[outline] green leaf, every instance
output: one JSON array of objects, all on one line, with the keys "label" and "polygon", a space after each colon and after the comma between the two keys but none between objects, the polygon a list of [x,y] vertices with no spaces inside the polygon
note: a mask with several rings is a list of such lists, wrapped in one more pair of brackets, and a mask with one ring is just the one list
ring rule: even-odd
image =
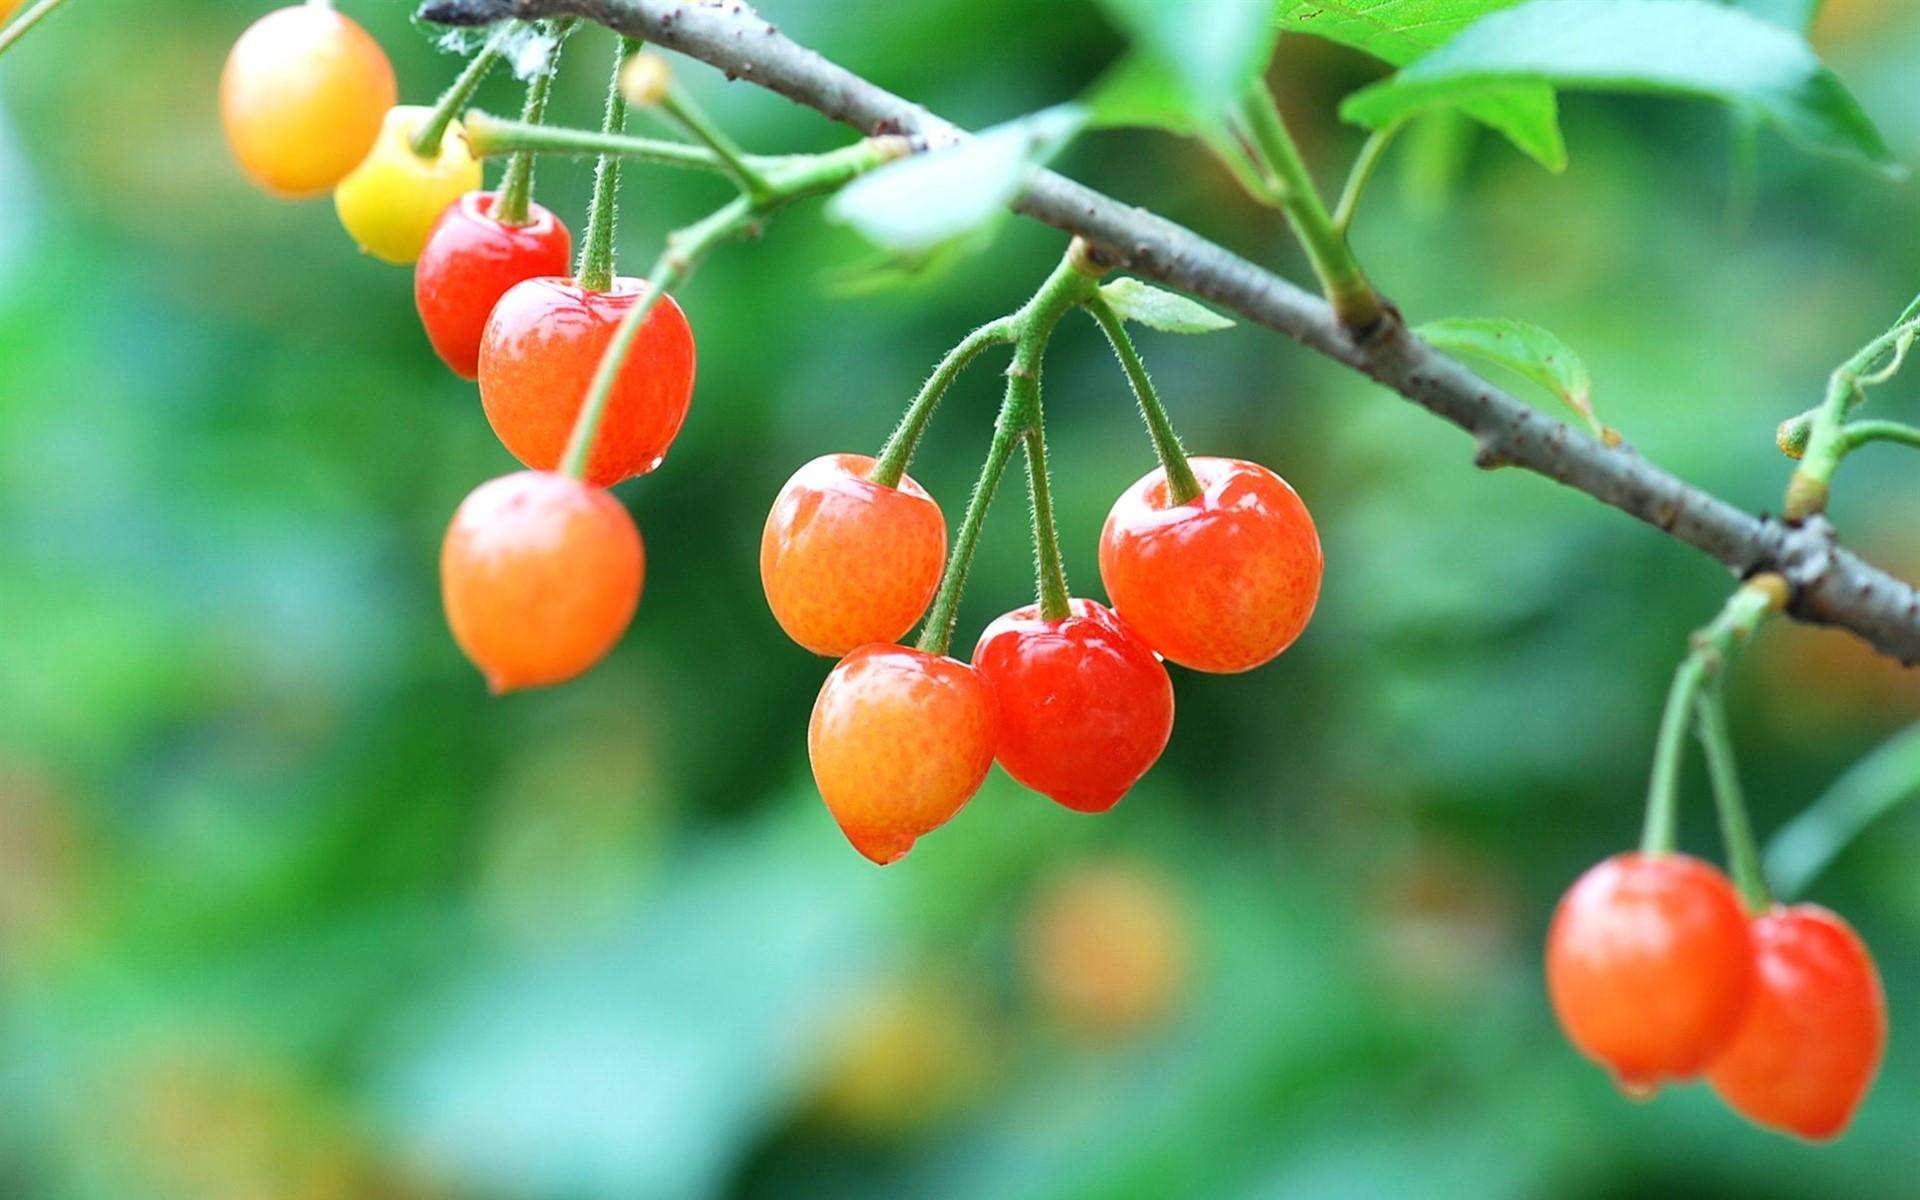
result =
[{"label": "green leaf", "polygon": [[[1312,35],[1360,50],[1399,68],[1436,48],[1487,13],[1514,5],[1518,0],[1276,0],[1275,21],[1284,30]],[[1557,118],[1557,105],[1552,88],[1544,84],[1522,83],[1488,91],[1459,106],[1463,112],[1507,137],[1518,148],[1554,171],[1563,169],[1567,160]]]},{"label": "green leaf", "polygon": [[1509,369],[1551,392],[1577,413],[1589,429],[1604,441],[1618,441],[1596,417],[1591,400],[1591,376],[1583,360],[1556,335],[1537,325],[1515,319],[1458,317],[1439,320],[1419,326],[1414,332],[1434,346],[1453,353],[1473,356]]},{"label": "green leaf", "polygon": [[1856,100],[1798,36],[1741,11],[1703,0],[1534,0],[1514,8],[1492,13],[1391,79],[1348,97],[1340,109],[1346,118],[1378,129],[1435,106],[1461,106],[1518,83],[1544,83],[1567,89],[1688,95],[1718,100],[1760,114],[1803,145],[1896,175],[1902,173]]},{"label": "green leaf", "polygon": [[1017,198],[1035,168],[1051,159],[1086,124],[1086,110],[1078,105],[1061,105],[997,126],[963,142],[908,157],[861,178],[841,191],[827,208],[830,217],[851,226],[877,246],[906,256],[925,256],[984,229]]},{"label": "green leaf", "polygon": [[1105,128],[1134,127],[1163,129],[1183,136],[1194,134],[1197,128],[1178,80],[1168,68],[1155,58],[1141,53],[1133,53],[1124,57],[1097,80],[1087,92],[1084,101],[1090,112],[1090,124]]},{"label": "green leaf", "polygon": [[[1102,0],[1103,7],[1132,40],[1135,51],[1116,73],[1126,83],[1137,114],[1155,119],[1103,120],[1104,124],[1144,124],[1167,128],[1220,126],[1229,108],[1258,79],[1271,58],[1277,35],[1270,18],[1272,0]],[[1108,96],[1104,103],[1097,94],[1092,105],[1097,112],[1127,108]]]},{"label": "green leaf", "polygon": [[1805,32],[1811,27],[1818,13],[1821,0],[1721,0],[1732,7],[1745,10],[1760,18],[1796,32]]},{"label": "green leaf", "polygon": [[1920,725],[1914,725],[1893,737],[1853,765],[1822,797],[1779,831],[1765,852],[1765,866],[1768,879],[1784,900],[1797,896],[1867,828],[1911,798],[1920,797]]},{"label": "green leaf", "polygon": [[1186,297],[1130,278],[1123,278],[1100,287],[1100,295],[1122,318],[1165,332],[1180,334],[1201,334],[1232,328],[1235,322]]}]

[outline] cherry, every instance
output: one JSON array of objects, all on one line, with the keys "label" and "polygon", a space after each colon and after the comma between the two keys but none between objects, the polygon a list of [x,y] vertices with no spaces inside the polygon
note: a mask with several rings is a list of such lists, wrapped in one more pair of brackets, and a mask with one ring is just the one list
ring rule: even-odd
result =
[{"label": "cherry", "polygon": [[1712,866],[1685,855],[1628,853],[1610,858],[1587,871],[1564,896],[1553,919],[1546,952],[1547,981],[1555,1011],[1567,1036],[1580,1051],[1611,1070],[1626,1090],[1647,1093],[1665,1079],[1695,1077],[1731,1041],[1756,990],[1753,945],[1746,915],[1730,882]]},{"label": "cherry", "polygon": [[459,377],[476,379],[480,346],[486,323],[496,303],[507,290],[524,279],[566,274],[571,254],[571,237],[567,227],[548,210],[530,201],[525,223],[507,225],[493,217],[497,192],[468,192],[442,213],[423,246],[415,272],[415,300],[429,339],[437,353]]},{"label": "cherry", "polygon": [[1774,906],[1751,923],[1758,964],[1758,990],[1736,1035],[1709,1067],[1708,1080],[1730,1107],[1759,1124],[1815,1140],[1833,1139],[1843,1132],[1876,1075],[1885,1047],[1888,1020],[1879,976],[1866,946],[1840,917],[1816,905]]},{"label": "cherry", "polygon": [[[609,291],[590,290],[571,279],[543,276],[518,283],[501,297],[486,325],[479,352],[478,381],[487,418],[505,447],[527,466],[545,470],[557,466],[601,358],[619,323],[646,290],[644,280],[618,276]],[[587,480],[602,487],[655,469],[683,424],[690,404],[695,370],[695,346],[686,318],[671,296],[662,294],[638,330],[615,383],[587,465]]]},{"label": "cherry", "polygon": [[453,636],[496,693],[562,682],[583,672],[604,657],[626,629],[639,600],[644,576],[644,545],[627,511],[610,494],[562,474],[522,471],[483,483],[462,502],[448,529],[441,556],[442,597]]},{"label": "cherry", "polygon": [[954,659],[900,646],[877,643],[856,648],[831,670],[816,700],[809,727],[808,743],[813,776],[827,806],[854,848],[877,864],[886,865],[907,854],[918,838],[948,821],[978,790],[993,762],[996,721],[994,695],[975,669]]},{"label": "cherry", "polygon": [[397,100],[397,84],[389,60],[377,42],[352,20],[325,5],[301,4],[273,11],[252,24],[232,46],[221,77],[220,110],[226,137],[243,171],[263,190],[290,197],[316,196],[332,188],[364,158],[380,131],[384,114]]},{"label": "cherry", "polygon": [[859,454],[831,454],[814,459],[795,472],[776,497],[763,532],[759,562],[764,590],[775,619],[792,640],[819,655],[840,656],[865,643],[896,641],[920,619],[941,580],[947,533],[940,508],[917,482],[904,474],[895,488],[870,481],[876,460]]},{"label": "cherry", "polygon": [[1171,505],[1164,471],[1157,468],[1131,486],[1113,505],[1102,534],[1098,559],[1102,578],[1116,611],[1150,646],[1169,660],[1197,670],[1224,673],[1244,671],[1268,661],[1287,648],[1304,630],[1315,606],[1323,572],[1321,546],[1310,514],[1294,490],[1273,471],[1243,460],[1197,457],[1189,460],[1203,492],[1187,504]]},{"label": "cherry", "polygon": [[446,128],[436,155],[426,158],[414,151],[411,140],[432,113],[426,106],[391,107],[382,121],[377,137],[363,160],[336,186],[335,204],[341,223],[365,251],[396,266],[415,263],[431,230],[447,207],[467,192],[481,188],[482,166],[469,149],[462,124],[456,120]]},{"label": "cherry", "polygon": [[1073,599],[1068,617],[1058,621],[1043,620],[1036,605],[1005,613],[986,628],[974,652],[974,665],[994,690],[1000,714],[997,758],[1017,781],[1078,812],[1102,812],[1112,808],[1158,758],[1170,738],[1174,706],[1169,674],[1151,648],[1109,609],[1091,600]]},{"label": "cherry", "polygon": [[1029,986],[1048,1015],[1068,1030],[1097,1039],[1136,1034],[1167,1021],[1193,986],[1194,939],[1190,919],[1177,891],[1162,873],[1122,860],[1086,863],[1066,870],[1044,886],[1021,923],[1021,957]]}]

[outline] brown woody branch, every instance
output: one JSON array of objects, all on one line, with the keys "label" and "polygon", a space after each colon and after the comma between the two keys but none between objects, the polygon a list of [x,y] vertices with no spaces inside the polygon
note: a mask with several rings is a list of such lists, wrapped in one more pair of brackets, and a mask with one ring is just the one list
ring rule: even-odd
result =
[{"label": "brown woody branch", "polygon": [[[1627,513],[1710,555],[1740,577],[1763,571],[1779,572],[1795,587],[1790,613],[1803,621],[1845,628],[1908,665],[1920,661],[1920,591],[1841,548],[1824,518],[1795,524],[1746,512],[1644,460],[1628,446],[1609,447],[1511,397],[1412,335],[1395,314],[1358,341],[1339,325],[1325,302],[1156,213],[1123,204],[1050,171],[1040,171],[1017,203],[1019,212],[1094,242],[1131,272],[1203,298],[1270,327],[1380,382],[1474,436],[1481,466],[1513,465],[1539,473]],[[745,79],[865,132],[906,134],[927,147],[968,137],[966,131],[802,47],[738,0],[426,0],[418,15],[445,24],[479,24],[510,17],[578,15],[710,64],[732,78]]]}]

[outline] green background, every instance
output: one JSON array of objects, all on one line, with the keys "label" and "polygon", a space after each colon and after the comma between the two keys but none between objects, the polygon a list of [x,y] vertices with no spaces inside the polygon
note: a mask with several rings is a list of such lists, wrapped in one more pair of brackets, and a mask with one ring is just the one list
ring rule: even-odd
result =
[{"label": "green background", "polygon": [[[1165,760],[1112,815],[1073,815],[995,775],[960,817],[883,873],[846,847],[807,778],[804,723],[826,665],[783,640],[756,580],[759,526],[784,477],[817,453],[873,450],[944,347],[1025,297],[1064,247],[1055,232],[1010,221],[989,250],[905,291],[850,288],[865,251],[809,204],[716,258],[679,295],[699,339],[699,381],[690,423],[659,472],[618,489],[646,536],[650,578],[634,627],[608,661],[572,685],[492,700],[446,634],[437,599],[437,544],[462,495],[514,465],[419,333],[408,275],[355,253],[325,201],[283,204],[249,189],[230,162],[214,114],[221,58],[262,4],[83,0],[25,39],[0,69],[0,1195],[27,1197],[861,1197],[1888,1196],[1919,1172],[1920,820],[1887,821],[1813,889],[1862,930],[1885,973],[1894,1031],[1883,1075],[1844,1142],[1817,1149],[1751,1129],[1696,1086],[1633,1105],[1560,1039],[1539,982],[1539,946],[1555,897],[1584,866],[1633,842],[1659,698],[1687,633],[1714,611],[1728,579],[1696,553],[1532,475],[1476,472],[1466,437],[1264,330],[1141,341],[1189,447],[1270,464],[1313,506],[1329,561],[1318,617],[1294,650],[1246,677],[1174,673],[1180,714]],[[1751,215],[1737,213],[1726,114],[1700,104],[1567,98],[1571,170],[1550,176],[1492,137],[1417,133],[1394,151],[1361,216],[1356,249],[1410,318],[1510,314],[1548,325],[1586,355],[1602,416],[1649,456],[1752,510],[1776,506],[1787,472],[1771,432],[1920,287],[1920,190],[1836,172],[1765,136]],[[768,16],[838,61],[976,127],[1073,97],[1123,48],[1090,3],[767,1]],[[1777,627],[1731,677],[1735,729],[1763,835],[1809,802],[1850,761],[1920,712],[1920,685],[1828,632]],[[1162,902],[1185,964],[1164,1014],[1121,1033],[1077,1029],[1035,991],[1034,904],[1093,868],[1135,880]],[[1069,579],[1099,597],[1093,547],[1107,504],[1153,462],[1121,376],[1088,321],[1070,319],[1047,362],[1057,499]],[[1061,167],[1300,278],[1287,231],[1190,144],[1149,132],[1087,136]],[[1816,38],[1907,163],[1920,162],[1920,15],[1899,0],[1833,3]],[[1357,55],[1289,37],[1273,78],[1315,170],[1334,183],[1359,140],[1331,111],[1378,69]],[[1834,515],[1851,540],[1911,579],[1920,569],[1912,456],[1879,448],[1846,465]],[[913,471],[956,519],[990,430],[999,362],[985,359],[950,396]],[[713,179],[635,166],[625,180],[619,246],[630,271],[725,194]],[[829,148],[848,136],[811,113],[688,64],[682,78],[754,150]],[[958,640],[1030,595],[1024,516],[1011,495],[992,512]],[[394,2],[344,0],[392,53],[406,100],[430,99],[456,69]],[[553,118],[593,124],[612,38],[594,29],[570,44]],[[548,160],[538,194],[580,230],[590,164]],[[1683,840],[1717,855],[1702,776],[1690,770]],[[478,102],[511,113],[519,89],[502,76]],[[1875,394],[1890,416],[1914,403],[1910,380]],[[860,1071],[868,1105],[833,1103]]]}]

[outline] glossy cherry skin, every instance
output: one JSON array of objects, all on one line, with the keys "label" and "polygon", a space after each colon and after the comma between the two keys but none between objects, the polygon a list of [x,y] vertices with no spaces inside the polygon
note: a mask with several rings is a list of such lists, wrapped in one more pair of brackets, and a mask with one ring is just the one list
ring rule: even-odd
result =
[{"label": "glossy cherry skin", "polygon": [[[500,440],[524,465],[545,470],[558,465],[598,364],[617,326],[646,288],[643,280],[620,276],[608,292],[589,291],[568,278],[542,277],[519,282],[501,297],[487,323],[479,352],[478,379],[485,414]],[[588,464],[587,479],[602,487],[657,468],[685,420],[691,400],[695,370],[695,342],[683,312],[670,296],[662,295],[638,330],[618,376]]]},{"label": "glossy cherry skin", "polygon": [[423,157],[414,151],[410,142],[431,113],[427,107],[401,105],[389,110],[367,155],[335,188],[335,208],[343,225],[363,251],[394,265],[412,265],[420,255],[430,231],[450,204],[482,185],[482,168],[468,146],[463,125],[457,120],[448,125],[435,156]]},{"label": "glossy cherry skin", "polygon": [[876,864],[887,865],[907,854],[918,838],[945,823],[976,793],[994,760],[996,713],[993,694],[983,679],[968,664],[902,646],[876,643],[857,648],[832,669],[816,700],[809,727],[809,752],[813,775],[825,803],[854,848]]},{"label": "glossy cherry skin", "polygon": [[1569,1040],[1584,1054],[1611,1070],[1624,1089],[1648,1093],[1665,1080],[1695,1077],[1730,1043],[1753,998],[1757,984],[1749,922],[1731,883],[1714,867],[1685,855],[1628,853],[1610,858],[1588,870],[1563,897],[1552,923],[1546,953],[1547,981],[1555,1012]]},{"label": "glossy cherry skin", "polygon": [[1197,670],[1224,673],[1245,671],[1268,661],[1283,651],[1304,631],[1317,600],[1323,571],[1322,551],[1312,518],[1294,490],[1273,471],[1243,460],[1196,457],[1189,460],[1203,492],[1187,504],[1170,506],[1164,472],[1158,468],[1135,483],[1113,504],[1102,534],[1099,553],[1100,573],[1114,608],[1132,628],[1166,659]]},{"label": "glossy cherry skin", "polygon": [[367,155],[398,95],[391,63],[377,42],[356,23],[325,5],[301,4],[273,11],[250,25],[231,49],[221,77],[220,110],[225,136],[243,171],[264,190],[287,197],[314,196],[330,190]]},{"label": "glossy cherry skin", "polygon": [[530,201],[526,223],[508,226],[492,217],[498,194],[491,192],[468,192],[444,211],[428,236],[415,269],[415,300],[429,341],[448,367],[464,379],[476,379],[482,335],[496,302],[515,284],[534,277],[565,275],[573,248],[568,228],[547,209]]},{"label": "glossy cherry skin", "polygon": [[607,492],[558,473],[524,471],[491,480],[473,491],[458,508],[443,543],[441,566],[443,601],[453,636],[496,693],[557,683],[578,675],[602,659],[625,631],[637,606],[645,576],[642,540],[625,508]]},{"label": "glossy cherry skin", "polygon": [[1022,784],[1077,812],[1102,812],[1112,808],[1159,757],[1171,735],[1174,701],[1171,680],[1155,652],[1108,608],[1090,600],[1073,599],[1066,619],[1045,621],[1033,605],[1005,614],[986,627],[972,661],[993,689],[1000,712],[997,758],[1008,773]]},{"label": "glossy cherry skin", "polygon": [[1816,905],[1771,908],[1752,921],[1758,968],[1758,989],[1738,1032],[1708,1068],[1708,1081],[1730,1107],[1758,1124],[1813,1140],[1835,1139],[1844,1131],[1875,1077],[1885,1049],[1888,1020],[1880,978],[1867,947],[1840,917]]},{"label": "glossy cherry skin", "polygon": [[831,454],[814,459],[796,471],[777,495],[763,531],[759,564],[764,591],[776,621],[795,642],[819,655],[840,656],[867,643],[896,641],[911,629],[928,607],[942,575],[947,533],[940,508],[917,482],[904,474],[895,488],[869,481],[876,460],[860,454]]}]

